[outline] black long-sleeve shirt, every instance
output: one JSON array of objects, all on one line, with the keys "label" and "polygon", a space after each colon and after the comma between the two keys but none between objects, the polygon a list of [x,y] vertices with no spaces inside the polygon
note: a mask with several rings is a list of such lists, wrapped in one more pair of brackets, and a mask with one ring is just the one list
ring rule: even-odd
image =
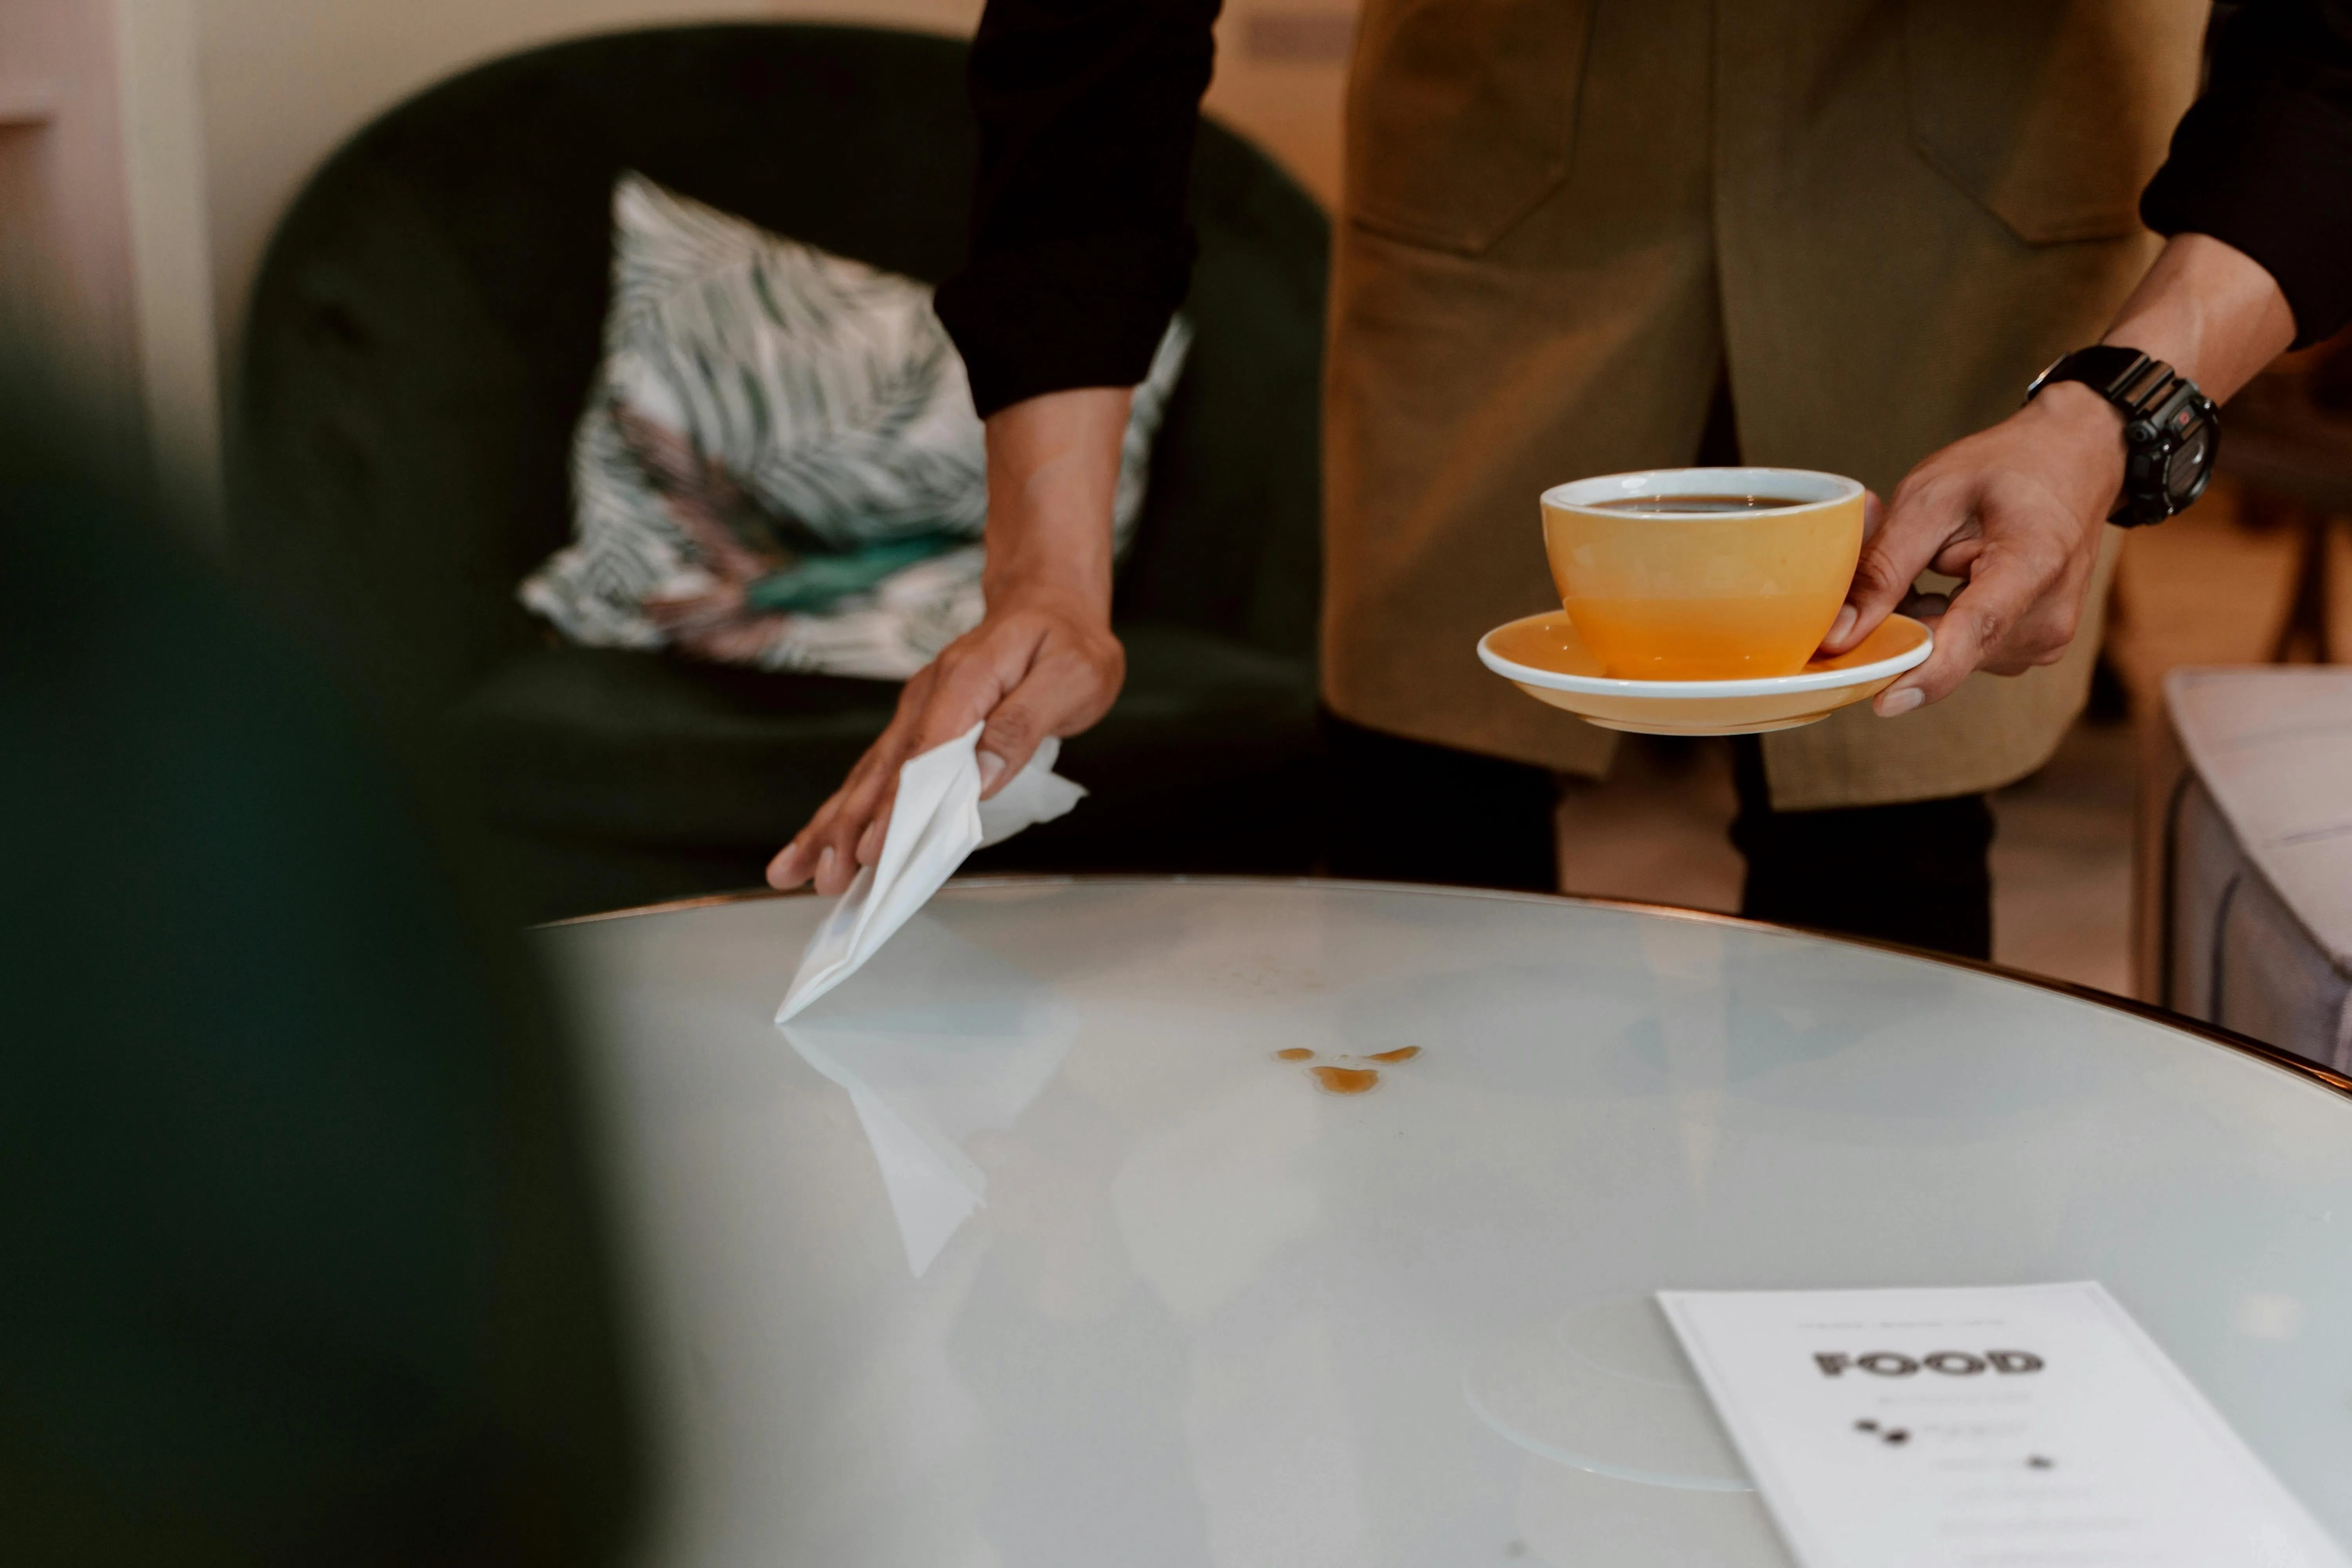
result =
[{"label": "black long-sleeve shirt", "polygon": [[984,12],[970,58],[970,87],[980,126],[980,163],[969,265],[939,289],[936,307],[964,356],[982,416],[1033,395],[1073,387],[1132,385],[1143,380],[1160,335],[1188,289],[1194,243],[1184,214],[1200,100],[1211,79],[1218,0],[992,0]]},{"label": "black long-sleeve shirt", "polygon": [[[974,46],[969,77],[982,137],[970,264],[940,289],[938,307],[966,361],[982,415],[1047,391],[1139,383],[1162,330],[1187,289],[1193,246],[1183,211],[1200,99],[1210,79],[1218,0],[990,0]],[[2160,234],[2209,233],[2254,258],[2279,281],[2297,321],[2299,345],[2331,336],[2352,319],[2352,0],[2246,0],[2221,32],[2207,90],[2185,117],[2141,205],[2143,218]]]},{"label": "black long-sleeve shirt", "polygon": [[2298,348],[2333,335],[2352,319],[2352,0],[2250,0],[2220,26],[2206,91],[2183,118],[2166,162],[2143,195],[2141,216],[2158,233],[2199,232],[2221,238],[2262,264],[2280,285],[2296,319]]}]

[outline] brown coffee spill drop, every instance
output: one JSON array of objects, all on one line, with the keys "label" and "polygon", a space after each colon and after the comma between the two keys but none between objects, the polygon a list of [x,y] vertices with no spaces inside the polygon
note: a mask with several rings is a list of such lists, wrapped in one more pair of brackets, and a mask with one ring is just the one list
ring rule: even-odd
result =
[{"label": "brown coffee spill drop", "polygon": [[1292,1047],[1277,1051],[1274,1054],[1277,1059],[1287,1061],[1303,1061],[1312,1059],[1315,1053],[1309,1049],[1302,1047]]},{"label": "brown coffee spill drop", "polygon": [[1421,1054],[1422,1047],[1409,1046],[1383,1053],[1370,1056],[1364,1059],[1382,1063],[1400,1063],[1412,1059]]},{"label": "brown coffee spill drop", "polygon": [[1329,1066],[1319,1066],[1309,1069],[1322,1089],[1328,1092],[1339,1095],[1356,1095],[1367,1092],[1378,1084],[1381,1076],[1376,1070]]}]

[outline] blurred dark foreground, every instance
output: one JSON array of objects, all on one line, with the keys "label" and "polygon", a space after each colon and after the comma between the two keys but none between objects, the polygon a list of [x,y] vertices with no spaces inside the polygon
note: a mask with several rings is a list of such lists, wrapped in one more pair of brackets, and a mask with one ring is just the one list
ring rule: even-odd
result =
[{"label": "blurred dark foreground", "polygon": [[11,1564],[601,1564],[622,1556],[639,1512],[639,1463],[617,1296],[577,1074],[512,928],[468,888],[463,835],[430,807],[429,771],[397,767],[325,684],[168,536],[168,504],[126,479],[125,455],[92,449],[41,378],[0,367],[0,1561]]}]

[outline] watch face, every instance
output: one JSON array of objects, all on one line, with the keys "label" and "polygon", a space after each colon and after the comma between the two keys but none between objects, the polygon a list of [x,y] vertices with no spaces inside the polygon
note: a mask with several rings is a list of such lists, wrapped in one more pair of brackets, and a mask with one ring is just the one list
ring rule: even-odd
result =
[{"label": "watch face", "polygon": [[2209,429],[2201,427],[2188,437],[2170,456],[2167,464],[2165,489],[2173,497],[2192,496],[2199,489],[2208,464],[2211,442]]}]

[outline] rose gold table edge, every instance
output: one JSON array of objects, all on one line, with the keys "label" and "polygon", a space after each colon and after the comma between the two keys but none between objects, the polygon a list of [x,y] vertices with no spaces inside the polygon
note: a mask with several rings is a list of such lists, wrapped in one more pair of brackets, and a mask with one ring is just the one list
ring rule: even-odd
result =
[{"label": "rose gold table edge", "polygon": [[[994,873],[951,879],[950,888],[1035,885],[1186,885],[1313,888],[1415,893],[1613,910],[1874,949],[2048,991],[2167,1027],[2209,1044],[2247,1055],[2339,1096],[2352,1100],[2352,1078],[2251,1037],[2134,998],[1979,960],[1969,959],[1893,942],[1708,911],[1603,897],[1311,877],[1265,877],[1215,875]],[[758,889],[707,895],[544,922],[531,929],[550,930],[743,902],[815,896],[808,889],[787,892]]]}]

